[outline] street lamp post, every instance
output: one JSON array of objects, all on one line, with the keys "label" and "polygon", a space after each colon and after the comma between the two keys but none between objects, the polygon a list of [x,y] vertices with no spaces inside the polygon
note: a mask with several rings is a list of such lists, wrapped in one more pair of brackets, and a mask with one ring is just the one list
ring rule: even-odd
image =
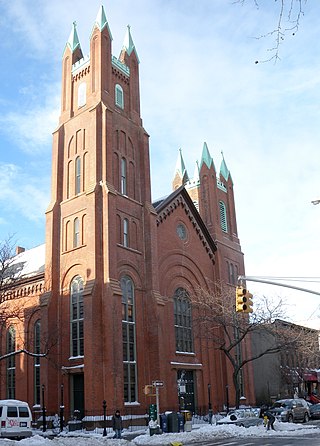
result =
[{"label": "street lamp post", "polygon": [[226,385],[226,410],[228,414],[229,411],[229,385]]},{"label": "street lamp post", "polygon": [[45,406],[44,395],[45,387],[43,383],[42,388],[42,408],[43,424],[43,432],[46,432],[46,411]]},{"label": "street lamp post", "polygon": [[104,425],[103,432],[103,436],[107,436],[106,423],[106,402],[104,399],[103,404],[103,417]]},{"label": "street lamp post", "polygon": [[208,403],[209,419],[209,423],[212,424],[212,417],[213,413],[212,412],[211,395],[211,385],[209,382],[208,387]]},{"label": "street lamp post", "polygon": [[62,383],[60,388],[61,390],[60,413],[60,432],[64,431],[63,430],[63,426],[64,410],[64,386]]}]

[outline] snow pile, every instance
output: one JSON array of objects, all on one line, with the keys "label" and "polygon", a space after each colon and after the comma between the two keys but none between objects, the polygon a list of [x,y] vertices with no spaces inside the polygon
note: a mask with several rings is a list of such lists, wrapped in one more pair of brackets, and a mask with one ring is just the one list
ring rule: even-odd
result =
[{"label": "snow pile", "polygon": [[132,440],[137,445],[143,445],[147,444],[154,445],[167,445],[174,441],[178,441],[185,443],[207,441],[213,438],[252,437],[258,437],[281,436],[281,437],[290,436],[293,434],[298,437],[306,435],[306,434],[319,433],[319,429],[314,426],[304,426],[301,424],[277,423],[275,425],[275,431],[269,430],[268,432],[264,426],[256,426],[247,428],[231,425],[214,426],[210,425],[204,426],[189,433],[174,433],[150,436],[146,435],[139,436]]},{"label": "snow pile", "polygon": [[310,434],[319,434],[319,429],[313,425],[308,425],[285,423],[275,423],[276,431],[267,431],[264,426],[259,426],[246,428],[233,425],[223,425],[219,426],[209,425],[204,425],[189,432],[177,433],[172,433],[150,436],[148,430],[130,441],[125,439],[126,434],[132,434],[124,430],[124,438],[119,440],[112,438],[112,433],[105,437],[100,434],[84,433],[79,432],[65,433],[51,440],[38,435],[18,441],[4,439],[0,439],[0,446],[88,446],[120,446],[139,445],[167,445],[175,441],[185,443],[197,442],[198,444],[216,438],[251,438],[276,436],[287,437],[291,436],[300,437]]}]

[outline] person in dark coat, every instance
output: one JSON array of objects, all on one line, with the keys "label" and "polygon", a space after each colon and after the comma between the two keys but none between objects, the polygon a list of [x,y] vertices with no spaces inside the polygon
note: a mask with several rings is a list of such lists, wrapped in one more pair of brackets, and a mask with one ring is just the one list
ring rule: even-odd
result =
[{"label": "person in dark coat", "polygon": [[268,410],[267,410],[265,411],[264,412],[264,416],[266,416],[268,421],[267,424],[267,430],[270,430],[270,427],[273,430],[275,430],[274,425],[275,419],[275,415],[274,417],[273,413]]},{"label": "person in dark coat", "polygon": [[112,418],[112,423],[113,429],[115,432],[115,434],[113,438],[117,438],[119,439],[121,438],[122,426],[122,418],[119,410],[116,410],[116,411]]}]

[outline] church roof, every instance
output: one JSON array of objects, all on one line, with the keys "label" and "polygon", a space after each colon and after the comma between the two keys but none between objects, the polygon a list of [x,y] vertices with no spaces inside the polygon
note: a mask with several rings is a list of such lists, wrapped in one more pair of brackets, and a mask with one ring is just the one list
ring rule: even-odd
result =
[{"label": "church roof", "polygon": [[125,50],[129,57],[131,55],[132,51],[134,51],[137,58],[138,62],[140,62],[139,59],[134,42],[133,41],[131,34],[130,25],[127,25],[126,35],[125,33],[125,35],[122,49]]},{"label": "church roof", "polygon": [[153,203],[154,206],[158,215],[157,220],[157,224],[158,226],[175,210],[177,206],[181,205],[185,210],[188,217],[192,223],[210,258],[214,263],[214,254],[217,249],[217,247],[208,230],[185,187],[181,186],[169,195]]},{"label": "church roof", "polygon": [[103,5],[101,5],[98,12],[93,29],[96,25],[98,27],[101,32],[105,27],[107,27],[110,37],[112,40],[112,36],[107,19]]},{"label": "church roof", "polygon": [[207,166],[209,170],[212,164],[214,169],[215,169],[213,160],[211,156],[206,142],[204,142],[203,147],[201,160],[200,165],[200,170],[204,162]]},{"label": "church roof", "polygon": [[175,168],[175,174],[177,173],[182,177],[180,178],[184,178],[184,181],[188,181],[189,179],[182,154],[182,150],[180,147],[177,160]]},{"label": "church roof", "polygon": [[222,152],[222,159],[220,167],[220,175],[222,175],[226,181],[228,181],[229,177],[232,181],[231,176],[229,169],[228,170],[224,157]]},{"label": "church roof", "polygon": [[12,264],[12,266],[14,269],[14,273],[20,278],[30,277],[44,272],[45,266],[45,244],[43,244],[38,246],[22,252],[14,257]]},{"label": "church roof", "polygon": [[79,46],[80,48],[80,43],[76,28],[76,22],[74,21],[72,26],[72,30],[71,31],[68,39],[67,44],[70,48],[72,52],[73,53]]}]

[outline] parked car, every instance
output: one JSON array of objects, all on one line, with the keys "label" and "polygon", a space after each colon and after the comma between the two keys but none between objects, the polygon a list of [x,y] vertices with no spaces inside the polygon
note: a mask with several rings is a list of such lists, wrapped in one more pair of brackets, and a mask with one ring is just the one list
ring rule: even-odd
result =
[{"label": "parked car", "polygon": [[318,404],[314,404],[309,407],[310,415],[311,418],[314,419],[320,419],[320,403],[316,403]]},{"label": "parked car", "polygon": [[236,409],[229,412],[227,416],[222,418],[217,421],[217,425],[231,424],[243,427],[257,426],[263,423],[263,420],[259,416],[258,411],[250,409]]},{"label": "parked car", "polygon": [[9,399],[7,400],[0,400],[0,438],[23,438],[32,436],[31,423],[32,419],[30,409],[28,403],[17,400]]},{"label": "parked car", "polygon": [[283,422],[305,422],[309,421],[310,417],[310,412],[308,403],[303,399],[282,399],[284,400],[279,400],[274,403],[270,410],[275,416],[279,420]]}]

